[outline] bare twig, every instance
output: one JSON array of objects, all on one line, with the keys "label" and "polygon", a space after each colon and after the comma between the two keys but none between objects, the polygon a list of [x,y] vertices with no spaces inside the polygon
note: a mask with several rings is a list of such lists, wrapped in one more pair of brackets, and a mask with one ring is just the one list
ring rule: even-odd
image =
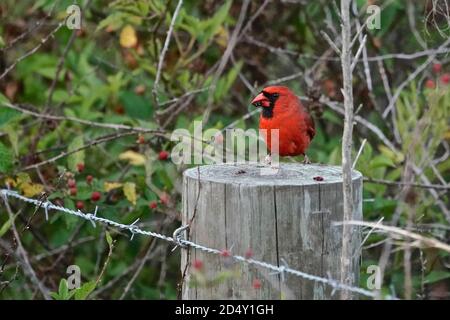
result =
[{"label": "bare twig", "polygon": [[116,134],[104,136],[100,138],[94,140],[74,150],[63,152],[58,155],[51,158],[32,165],[27,166],[23,168],[21,168],[22,171],[26,171],[32,169],[51,163],[55,162],[56,160],[60,159],[69,155],[91,147],[99,144],[118,139],[122,137],[135,134],[135,133],[131,131],[126,131],[128,132],[120,132]]},{"label": "bare twig", "polygon": [[360,156],[367,141],[367,139],[364,139],[363,142],[362,142],[357,154],[354,161],[352,166],[352,170],[354,169]]},{"label": "bare twig", "polygon": [[378,61],[378,67],[380,75],[387,98],[389,102],[389,104],[392,99],[392,93],[387,75],[382,61]]},{"label": "bare twig", "polygon": [[242,41],[241,40],[248,32],[251,28],[254,21],[263,13],[265,8],[272,0],[264,0],[264,2],[260,5],[258,5],[258,8],[253,15],[249,18],[247,23],[243,29],[239,37],[238,36],[238,41]]},{"label": "bare twig", "polygon": [[58,62],[57,69],[53,80],[50,86],[49,93],[46,105],[46,108],[48,108],[52,102],[54,91],[64,64],[65,58],[76,37],[77,30],[73,30],[71,35],[62,53]]},{"label": "bare twig", "polygon": [[174,105],[162,110],[158,110],[157,113],[160,115],[166,114],[172,112],[176,104],[173,103],[175,103],[188,97],[192,95],[193,95],[204,92],[210,89],[209,85],[206,87],[197,89],[187,92],[180,96],[166,101],[160,103],[159,106],[163,106],[171,104],[174,104]]},{"label": "bare twig", "polygon": [[407,185],[413,187],[428,189],[443,190],[450,190],[450,186],[433,184],[408,183],[395,181],[393,181],[382,179],[377,179],[368,177],[364,177],[364,181],[370,182],[372,183],[389,185],[396,186],[403,186]]},{"label": "bare twig", "polygon": [[6,209],[8,213],[11,224],[11,228],[13,232],[16,241],[18,254],[19,254],[21,258],[20,261],[24,271],[33,283],[38,289],[46,300],[50,300],[49,290],[45,286],[38,278],[28,259],[27,253],[22,245],[19,234],[15,225],[14,218],[14,214],[13,214],[6,196],[3,197]]},{"label": "bare twig", "polygon": [[[434,55],[443,54],[447,54],[450,52],[450,48],[446,47],[439,47],[435,49],[429,49],[412,53],[393,53],[382,55],[367,57],[367,62],[376,62],[395,59],[400,60],[412,60],[417,59],[434,54]],[[293,56],[300,58],[317,60],[330,61],[338,61],[341,59],[337,57],[326,57],[310,54],[303,54],[299,52],[292,50],[281,48],[277,48],[269,45],[261,41],[255,39],[248,34],[245,39],[246,42],[268,50],[272,53],[281,53]]]},{"label": "bare twig", "polygon": [[[65,59],[77,35],[77,30],[74,29],[60,57],[58,62],[56,71],[55,76],[51,84],[49,91],[48,100],[47,98],[46,108],[47,108],[51,105],[54,92],[57,83],[64,64]],[[90,4],[91,0],[88,0],[83,7],[83,11],[85,11],[88,7]]]},{"label": "bare twig", "polygon": [[291,75],[276,79],[268,81],[265,85],[274,85],[282,83],[288,81],[293,80],[302,76],[305,73],[302,71],[295,73]]},{"label": "bare twig", "polygon": [[[360,116],[356,115],[354,117],[354,121],[361,124],[368,129],[373,133],[388,147],[393,151],[398,152],[397,148],[394,145],[386,136],[378,127]],[[336,102],[332,101],[325,97],[321,97],[320,101],[331,108],[333,110],[344,116],[345,112],[341,104]]]},{"label": "bare twig", "polygon": [[[344,222],[351,221],[353,217],[352,171],[351,150],[352,152],[353,112],[353,98],[352,75],[352,69],[351,65],[352,61],[351,44],[351,33],[350,10],[351,0],[341,0],[342,34],[342,42],[341,61],[343,80],[344,109],[345,111],[344,124],[344,128],[342,140],[342,159],[343,181],[343,218]],[[341,276],[340,281],[348,285],[351,284],[352,280],[350,271],[351,261],[350,242],[351,244],[352,229],[350,225],[344,224],[342,235],[341,270]],[[345,300],[350,298],[350,292],[344,289],[341,293],[341,298]]]},{"label": "bare twig", "polygon": [[346,225],[344,224],[359,226],[364,226],[376,229],[382,230],[388,233],[401,236],[415,240],[417,240],[411,244],[417,247],[422,247],[434,248],[450,252],[450,245],[430,237],[426,237],[421,235],[398,227],[390,226],[383,225],[383,224],[364,221],[356,221],[352,221],[342,222],[336,222],[335,225]]},{"label": "bare twig", "polygon": [[157,69],[156,77],[153,86],[152,92],[156,106],[159,106],[158,87],[161,75],[162,68],[164,61],[165,56],[168,50],[169,45],[175,22],[180,10],[183,3],[183,0],[179,0],[176,8],[173,15],[167,34],[163,48],[161,52],[158,64]]},{"label": "bare twig", "polygon": [[219,78],[223,72],[231,56],[232,51],[233,51],[238,40],[239,35],[242,28],[248,7],[250,3],[250,0],[245,0],[242,4],[238,20],[228,43],[224,53],[221,59],[218,67],[214,75],[210,89],[210,93],[207,104],[207,107],[204,113],[202,123],[204,125],[207,123],[213,106],[213,97],[212,90],[216,89],[217,82]]},{"label": "bare twig", "polygon": [[352,63],[351,66],[351,71],[353,71],[358,61],[360,55],[363,51],[364,50],[367,38],[367,34],[366,36],[365,34],[361,41],[360,45],[356,53]]},{"label": "bare twig", "polygon": [[0,52],[2,52],[6,51],[11,48],[17,43],[23,39],[30,34],[39,30],[44,24],[45,20],[47,20],[52,14],[55,8],[59,1],[60,0],[56,0],[50,9],[50,11],[41,19],[36,22],[34,26],[22,33],[11,41],[9,44],[2,48],[0,48]]},{"label": "bare twig", "polygon": [[61,121],[65,120],[75,122],[86,125],[96,127],[107,128],[117,130],[128,130],[133,131],[137,133],[152,133],[158,135],[165,135],[166,131],[158,129],[150,129],[119,124],[104,123],[86,120],[73,117],[58,116],[43,114],[26,109],[21,106],[14,105],[9,103],[4,103],[1,105],[18,111],[22,113],[34,116],[34,117],[51,120]]},{"label": "bare twig", "polygon": [[[361,124],[368,129],[373,133],[390,149],[397,154],[399,152],[392,142],[388,139],[380,129],[372,123],[361,117],[356,115],[354,119],[356,122]],[[434,188],[428,188],[429,193],[431,194],[436,201],[437,204],[444,214],[450,223],[450,213],[445,204],[439,199],[439,195]],[[335,111],[343,115],[345,113],[342,107],[336,102],[331,101],[325,97],[321,97],[320,101],[328,106]],[[419,168],[413,167],[416,173],[422,181],[424,185],[433,185],[429,180]],[[305,97],[300,97],[303,99],[308,99]]]},{"label": "bare twig", "polygon": [[9,72],[15,68],[18,63],[37,52],[48,40],[53,37],[56,32],[63,26],[64,26],[67,19],[70,15],[69,16],[59,23],[58,23],[57,27],[52,30],[47,36],[42,39],[41,40],[37,46],[32,49],[16,59],[10,66],[6,68],[2,74],[0,76],[0,80],[4,78]]},{"label": "bare twig", "polygon": [[151,242],[146,251],[144,255],[139,261],[139,263],[133,275],[125,287],[125,288],[120,297],[119,300],[123,300],[126,296],[137,278],[140,274],[147,261],[149,256],[151,255],[156,244],[156,240],[155,242],[153,237],[151,241]]},{"label": "bare twig", "polygon": [[97,278],[95,282],[95,287],[96,287],[100,284],[107,267],[111,258],[113,251],[115,243],[115,240],[113,240],[113,241],[110,245],[109,243],[109,248],[107,256],[103,264],[103,266],[100,273]]},{"label": "bare twig", "polygon": [[[435,59],[436,55],[436,53],[431,53],[428,57],[426,61],[424,62],[409,75],[397,88],[393,96],[388,105],[382,114],[383,118],[386,118],[389,113],[393,110],[395,104],[404,88],[412,81]],[[450,44],[450,38],[449,38],[441,45],[440,45],[438,49],[442,49],[446,47]]]},{"label": "bare twig", "polygon": [[320,33],[324,38],[330,46],[335,52],[337,54],[340,56],[341,55],[341,51],[329,36],[328,34],[323,31],[320,31]]}]

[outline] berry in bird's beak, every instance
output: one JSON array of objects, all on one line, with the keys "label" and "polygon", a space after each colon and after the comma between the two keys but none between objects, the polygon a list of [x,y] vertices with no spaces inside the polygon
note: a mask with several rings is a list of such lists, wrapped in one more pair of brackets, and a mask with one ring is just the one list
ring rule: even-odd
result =
[{"label": "berry in bird's beak", "polygon": [[251,103],[256,107],[268,107],[270,106],[270,102],[268,98],[262,93],[260,93],[253,99]]}]

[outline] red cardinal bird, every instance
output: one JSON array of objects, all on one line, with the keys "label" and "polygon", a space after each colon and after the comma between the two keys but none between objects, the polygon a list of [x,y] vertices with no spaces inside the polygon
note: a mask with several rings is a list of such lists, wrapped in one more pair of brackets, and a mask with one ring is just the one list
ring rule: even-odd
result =
[{"label": "red cardinal bird", "polygon": [[279,156],[291,156],[304,155],[305,159],[305,163],[310,163],[305,153],[309,145],[315,134],[315,126],[312,118],[305,109],[298,98],[289,88],[282,86],[270,86],[265,88],[253,99],[252,104],[257,107],[262,107],[259,128],[268,130],[263,132],[263,136],[270,151],[271,149],[271,129],[279,129]]}]

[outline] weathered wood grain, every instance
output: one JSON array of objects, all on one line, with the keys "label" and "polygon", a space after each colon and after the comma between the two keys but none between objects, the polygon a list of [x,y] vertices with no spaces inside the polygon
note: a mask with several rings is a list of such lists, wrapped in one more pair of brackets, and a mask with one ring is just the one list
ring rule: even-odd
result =
[{"label": "weathered wood grain", "polygon": [[[279,265],[284,261],[292,268],[319,276],[340,279],[340,258],[342,243],[342,227],[333,225],[333,221],[342,221],[343,213],[342,180],[342,169],[336,166],[291,164],[282,164],[278,173],[274,175],[261,175],[261,168],[248,164],[231,165],[224,164],[196,167],[185,171],[183,183],[183,224],[189,224],[192,220],[189,236],[190,240],[212,248],[231,250],[233,254],[243,255],[251,249],[255,259]],[[212,255],[194,249],[182,249],[181,271],[186,270],[182,299],[336,299],[340,297],[329,286],[288,275],[282,280],[280,276],[271,274],[267,270],[234,262],[227,257]],[[352,176],[354,187],[354,219],[362,219],[362,175],[355,171]],[[352,275],[355,285],[359,279],[360,233],[355,227],[351,241],[353,270]],[[194,259],[202,261],[203,270],[196,270],[191,266]],[[261,289],[255,289],[252,285],[256,278],[262,283]],[[322,177],[324,181],[316,181],[314,177]],[[195,286],[195,279],[200,280]]]}]

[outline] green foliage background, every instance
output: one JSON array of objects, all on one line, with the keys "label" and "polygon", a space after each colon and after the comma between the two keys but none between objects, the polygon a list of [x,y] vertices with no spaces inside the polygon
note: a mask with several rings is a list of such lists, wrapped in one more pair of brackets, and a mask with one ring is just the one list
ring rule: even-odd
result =
[{"label": "green foliage background", "polygon": [[[245,81],[257,91],[270,81],[299,73],[284,83],[302,97],[314,89],[338,104],[342,102],[340,62],[319,32],[327,29],[326,21],[332,21],[339,32],[339,25],[334,6],[328,1],[270,2],[240,38],[214,88],[209,89],[236,25],[242,1],[185,1],[175,23],[173,36],[165,58],[157,94],[159,105],[152,92],[160,55],[177,1],[147,0],[128,1],[124,0],[108,1],[74,1],[82,7],[82,29],[73,31],[63,27],[36,52],[20,62],[0,83],[0,181],[35,197],[45,192],[50,200],[73,209],[82,201],[85,212],[92,212],[97,204],[103,217],[130,224],[138,218],[146,228],[170,235],[179,224],[181,171],[186,168],[160,158],[160,151],[171,151],[170,132],[178,127],[193,131],[193,120],[207,120],[204,127],[221,129],[236,121],[239,128],[257,128],[258,114],[243,120],[244,115],[253,110],[249,103],[254,94],[246,87]],[[121,297],[140,260],[150,252],[150,258],[124,297],[142,299],[176,299],[179,279],[179,251],[172,253],[169,245],[142,236],[128,242],[129,235],[52,212],[48,223],[42,213],[20,203],[12,203],[17,227],[21,234],[21,240],[39,277],[53,292],[54,299],[112,299]],[[437,184],[450,179],[448,156],[450,95],[449,86],[440,77],[450,70],[447,56],[439,55],[433,61],[444,69],[436,74],[430,66],[404,88],[395,106],[395,116],[383,119],[381,115],[388,102],[377,62],[370,62],[374,90],[369,93],[362,63],[357,65],[354,80],[355,106],[362,105],[357,114],[378,128],[395,147],[395,151],[385,145],[373,131],[358,122],[354,133],[355,154],[363,139],[367,141],[356,167],[368,178],[401,181],[405,173],[407,160],[419,167],[430,183]],[[0,3],[0,73],[18,58],[37,46],[64,18],[72,0],[6,1]],[[364,220],[389,222],[398,209],[400,227],[406,226],[412,210],[414,230],[448,242],[449,223],[434,197],[425,189],[413,187],[406,198],[398,200],[399,186],[366,182],[364,186]],[[392,53],[411,53],[424,50],[412,34],[406,1],[388,1],[383,7],[380,30],[368,30],[368,56],[380,56]],[[433,298],[449,290],[449,253],[430,249],[412,249],[413,298]],[[10,219],[2,205],[0,209],[1,271],[0,299],[42,298],[31,287],[7,245],[13,242]],[[308,151],[313,162],[340,164],[343,116],[325,104],[319,104],[316,119],[317,135]],[[166,135],[133,134],[85,148],[91,141],[119,131],[77,123],[73,121],[36,118],[8,108],[7,103],[34,112],[112,124],[122,124],[166,131]],[[383,292],[404,297],[404,255],[400,242],[391,256],[383,284]],[[427,55],[412,59],[385,59],[381,61],[394,92],[403,80],[427,59]],[[418,0],[415,15],[417,29],[429,48],[435,48],[443,42],[442,31],[424,19],[430,8]],[[366,287],[366,266],[378,263],[385,234],[373,233],[367,240],[362,259],[361,286]],[[80,266],[83,286],[78,292],[70,292],[65,282],[67,265]],[[8,44],[48,14],[44,24],[9,49]],[[80,147],[84,149],[32,170],[27,167]],[[128,49],[120,39],[134,41],[122,33],[127,26],[135,31],[135,45]],[[244,28],[263,2],[251,1]],[[438,191],[438,199],[448,208],[448,192]],[[76,179],[77,194],[70,194],[69,179]],[[98,202],[90,200],[94,190],[102,193]],[[203,119],[208,105],[212,107],[209,119]],[[436,88],[425,87],[426,80],[433,80]],[[358,8],[364,8],[365,1],[358,1]],[[84,171],[77,170],[80,163],[84,164]],[[421,183],[420,177],[415,176],[413,181]]]}]

